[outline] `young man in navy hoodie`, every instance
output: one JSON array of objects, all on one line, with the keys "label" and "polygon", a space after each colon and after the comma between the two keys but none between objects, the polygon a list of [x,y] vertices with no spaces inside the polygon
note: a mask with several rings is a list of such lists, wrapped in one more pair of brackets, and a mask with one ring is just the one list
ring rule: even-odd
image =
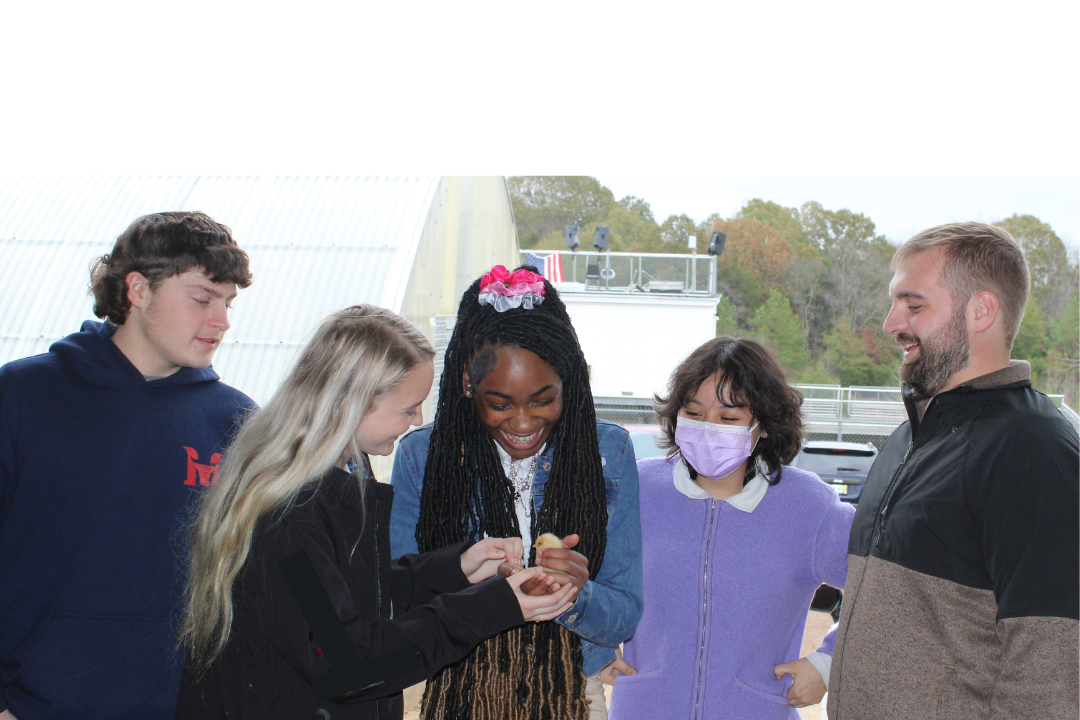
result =
[{"label": "young man in navy hoodie", "polygon": [[229,229],[198,212],[167,212],[140,217],[118,238],[112,253],[101,258],[91,272],[95,314],[106,322],[85,321],[81,330],[52,345],[48,353],[11,362],[0,368],[0,720],[172,718],[182,671],[182,656],[174,645],[182,601],[185,522],[198,491],[213,482],[221,452],[253,403],[247,396],[219,381],[210,361],[229,326],[226,314],[238,290],[251,284],[247,254],[234,243]]}]

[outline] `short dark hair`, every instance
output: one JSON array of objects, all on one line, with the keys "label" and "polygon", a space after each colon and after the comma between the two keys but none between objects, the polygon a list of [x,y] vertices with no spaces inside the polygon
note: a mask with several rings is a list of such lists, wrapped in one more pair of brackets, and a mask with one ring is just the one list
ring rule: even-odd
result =
[{"label": "short dark hair", "polygon": [[90,290],[94,297],[94,314],[100,318],[106,318],[115,325],[123,325],[131,309],[125,278],[132,272],[139,272],[147,278],[152,290],[167,278],[195,269],[201,270],[211,282],[232,282],[242,289],[248,287],[252,280],[247,254],[236,244],[228,227],[218,223],[202,212],[160,212],[139,217],[118,237],[111,253],[96,259],[91,270]]},{"label": "short dark hair", "polygon": [[747,470],[746,481],[754,476],[754,459],[760,458],[775,479],[769,481],[772,485],[780,481],[783,465],[790,463],[801,449],[804,432],[801,414],[802,394],[788,383],[785,373],[772,352],[758,341],[747,338],[718,337],[705,343],[692,352],[672,373],[665,398],[658,394],[654,398],[663,436],[659,443],[672,456],[678,451],[675,438],[678,413],[694,396],[701,384],[718,372],[722,373],[722,382],[717,389],[719,401],[728,407],[746,406],[765,434],[757,443]]}]

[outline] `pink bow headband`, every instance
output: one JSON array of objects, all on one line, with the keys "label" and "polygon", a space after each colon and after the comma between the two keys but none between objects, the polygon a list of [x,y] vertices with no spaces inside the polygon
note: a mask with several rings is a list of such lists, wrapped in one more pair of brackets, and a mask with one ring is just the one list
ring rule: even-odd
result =
[{"label": "pink bow headband", "polygon": [[481,277],[478,299],[480,303],[492,305],[496,311],[503,312],[511,308],[523,307],[528,310],[543,302],[545,291],[543,277],[532,271],[521,269],[511,273],[502,265],[497,265]]}]

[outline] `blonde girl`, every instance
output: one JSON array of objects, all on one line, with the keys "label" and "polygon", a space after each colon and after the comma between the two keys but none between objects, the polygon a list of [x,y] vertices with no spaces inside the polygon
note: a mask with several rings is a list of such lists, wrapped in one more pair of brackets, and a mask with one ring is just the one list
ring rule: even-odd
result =
[{"label": "blonde girl", "polygon": [[[422,422],[420,406],[432,386],[434,350],[421,333],[401,317],[385,309],[360,304],[329,316],[322,324],[271,401],[248,419],[223,457],[217,481],[204,498],[194,526],[187,594],[188,607],[181,635],[188,657],[177,710],[177,718],[402,718],[401,690],[434,674],[441,667],[462,658],[482,640],[525,622],[548,620],[569,609],[574,593],[572,584],[546,595],[525,595],[518,587],[540,571],[523,570],[506,579],[496,574],[498,564],[521,555],[520,540],[491,538],[390,561],[388,529],[393,488],[373,481],[367,455],[389,455],[402,432]],[[417,651],[420,668],[331,699],[316,696],[311,681],[331,670],[278,565],[280,559],[306,552],[359,658],[374,658],[410,646]]]}]

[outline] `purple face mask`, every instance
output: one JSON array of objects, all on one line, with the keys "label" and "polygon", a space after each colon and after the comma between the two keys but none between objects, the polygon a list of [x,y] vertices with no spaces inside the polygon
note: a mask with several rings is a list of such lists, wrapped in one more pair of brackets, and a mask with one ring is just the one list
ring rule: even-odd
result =
[{"label": "purple face mask", "polygon": [[711,479],[720,479],[731,474],[751,456],[754,446],[752,434],[758,423],[750,427],[717,424],[694,420],[678,416],[675,437],[675,441],[685,461],[699,474]]}]

